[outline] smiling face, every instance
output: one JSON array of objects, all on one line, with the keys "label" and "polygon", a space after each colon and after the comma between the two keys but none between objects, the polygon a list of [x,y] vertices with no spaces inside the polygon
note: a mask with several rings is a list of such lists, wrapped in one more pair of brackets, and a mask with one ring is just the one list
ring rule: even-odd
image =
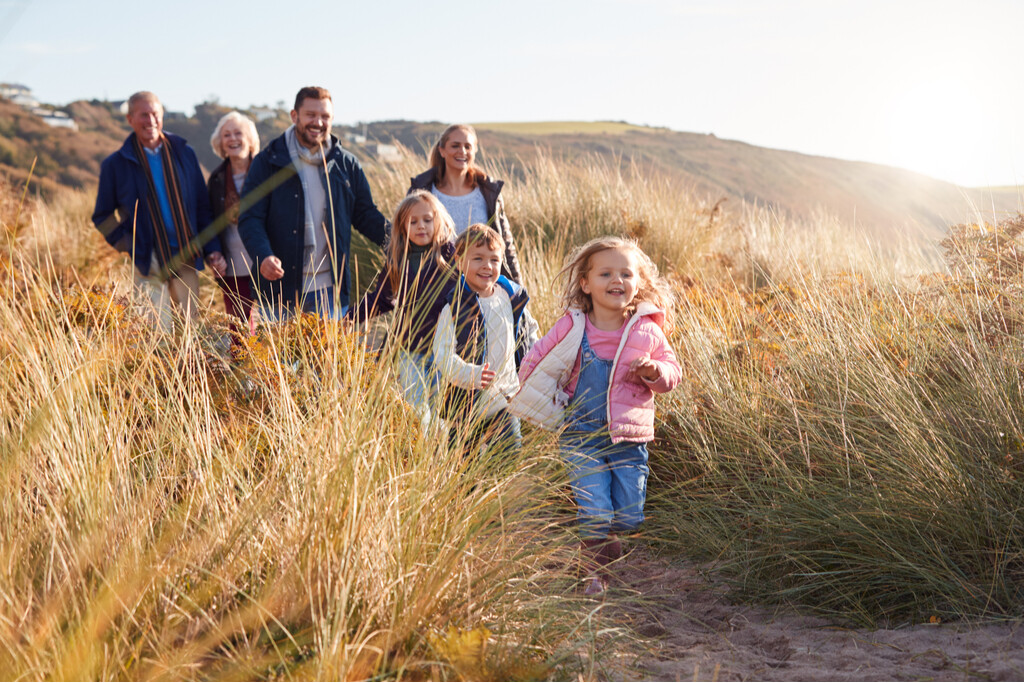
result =
[{"label": "smiling face", "polygon": [[251,148],[250,142],[245,130],[239,125],[237,121],[229,120],[222,128],[220,132],[220,144],[223,158],[227,158],[248,159],[253,152]]},{"label": "smiling face", "polygon": [[473,166],[476,150],[476,140],[474,136],[461,129],[454,129],[448,136],[443,146],[438,149],[445,162],[446,172],[458,175],[462,175]]},{"label": "smiling face", "polygon": [[486,297],[491,295],[501,271],[502,255],[499,250],[484,243],[480,243],[467,249],[461,263],[461,269],[470,288],[479,295]]},{"label": "smiling face", "polygon": [[163,107],[160,102],[150,99],[142,99],[133,105],[126,118],[142,145],[153,150],[160,142],[162,135]]},{"label": "smiling face", "polygon": [[314,150],[325,144],[330,133],[331,123],[333,116],[333,106],[330,99],[319,99],[307,97],[302,102],[299,109],[291,111],[291,118],[295,126],[297,140],[306,148]]},{"label": "smiling face", "polygon": [[433,207],[425,201],[419,201],[410,211],[406,231],[409,240],[414,244],[421,247],[429,246],[433,240],[435,232]]},{"label": "smiling face", "polygon": [[621,315],[625,319],[629,307],[637,293],[639,273],[638,266],[635,256],[631,250],[605,249],[594,254],[590,260],[589,269],[580,282],[581,290],[590,297],[595,313],[607,315]]}]

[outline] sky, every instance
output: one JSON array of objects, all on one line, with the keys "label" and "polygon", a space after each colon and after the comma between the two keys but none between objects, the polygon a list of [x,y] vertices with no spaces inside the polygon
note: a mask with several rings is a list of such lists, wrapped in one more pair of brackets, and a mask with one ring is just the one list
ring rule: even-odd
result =
[{"label": "sky", "polygon": [[1019,46],[1024,8],[1022,0],[772,0],[520,0],[516,2],[376,0],[303,0],[299,2],[180,0],[170,3],[112,0],[0,0],[0,81],[26,84],[42,102],[60,105],[79,99],[123,99],[139,89],[156,91],[168,110],[191,111],[195,104],[216,98],[230,106],[290,103],[303,85],[323,85],[333,93],[336,122],[351,123],[388,119],[453,122],[620,120],[743,141],[754,145],[902,167],[965,186],[1024,184],[1024,55]]}]

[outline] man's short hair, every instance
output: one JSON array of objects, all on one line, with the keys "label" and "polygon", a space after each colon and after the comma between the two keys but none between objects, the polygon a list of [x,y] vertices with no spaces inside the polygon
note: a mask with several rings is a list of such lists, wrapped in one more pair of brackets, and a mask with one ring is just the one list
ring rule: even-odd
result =
[{"label": "man's short hair", "polygon": [[478,223],[469,226],[455,241],[455,252],[456,258],[460,259],[467,253],[470,248],[479,247],[486,247],[501,254],[504,261],[505,243],[497,230],[485,224]]},{"label": "man's short hair", "polygon": [[149,91],[140,91],[131,95],[128,100],[127,114],[130,116],[136,104],[143,101],[150,101],[160,106],[161,110],[163,110],[163,106],[159,98],[153,93]]},{"label": "man's short hair", "polygon": [[308,86],[300,89],[296,96],[294,110],[298,111],[305,99],[310,98],[318,100],[328,100],[333,101],[329,91],[325,88],[317,86]]}]

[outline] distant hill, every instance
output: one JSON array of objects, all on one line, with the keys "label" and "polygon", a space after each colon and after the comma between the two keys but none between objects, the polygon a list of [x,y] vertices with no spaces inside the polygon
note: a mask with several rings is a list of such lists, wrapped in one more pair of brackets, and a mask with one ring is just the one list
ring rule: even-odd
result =
[{"label": "distant hill", "polygon": [[61,186],[84,187],[95,185],[102,160],[119,146],[129,128],[123,118],[108,104],[93,102],[76,102],[63,109],[73,116],[81,128],[77,131],[64,128],[51,128],[40,118],[5,100],[0,99],[0,169],[13,181],[20,184],[26,180],[35,159],[35,168],[32,172],[36,188],[45,194]]},{"label": "distant hill", "polygon": [[[844,223],[884,236],[899,230],[922,230],[930,236],[940,235],[949,225],[973,219],[972,207],[979,207],[986,219],[1018,212],[1022,205],[1020,187],[967,189],[902,169],[771,149],[705,135],[632,125],[624,122],[538,122],[530,123],[475,123],[485,158],[510,164],[543,152],[571,158],[592,155],[618,160],[622,164],[636,163],[654,172],[680,177],[714,200],[724,197],[768,207],[784,216],[811,217],[822,211],[839,217]],[[123,116],[110,104],[97,101],[73,103],[63,108],[77,120],[79,131],[49,128],[40,119],[0,99],[0,170],[21,182],[34,158],[38,157],[35,175],[43,193],[60,185],[88,188],[96,183],[101,159],[118,148],[129,131]],[[220,163],[207,142],[218,119],[232,108],[209,102],[198,105],[193,117],[167,115],[165,129],[189,139],[207,172]],[[397,142],[413,152],[425,154],[446,124],[393,120],[365,124],[350,130],[380,142]],[[291,124],[286,112],[278,111],[275,117],[256,124],[264,144]]]},{"label": "distant hill", "polygon": [[[32,172],[34,188],[45,195],[61,186],[90,189],[96,186],[102,160],[120,148],[131,129],[123,115],[112,103],[96,101],[76,101],[62,108],[75,120],[78,130],[50,127],[40,118],[0,97],[0,171],[19,184],[24,182],[35,159],[35,168]],[[202,165],[209,172],[222,161],[212,151],[209,139],[219,118],[232,109],[215,103],[205,103],[197,106],[194,116],[167,114],[163,129],[185,137],[192,144]],[[263,142],[282,132],[290,123],[287,114],[280,111],[277,117],[256,124]]]},{"label": "distant hill", "polygon": [[[506,161],[529,158],[539,150],[569,157],[596,155],[619,159],[622,164],[634,163],[689,180],[697,192],[749,202],[775,210],[784,216],[809,217],[824,211],[847,223],[883,236],[897,230],[924,231],[930,238],[942,234],[950,225],[974,219],[974,206],[989,220],[1022,210],[1021,188],[964,188],[899,168],[770,149],[708,135],[680,132],[616,122],[569,122],[491,123],[475,123],[485,156]],[[394,140],[419,153],[425,153],[446,125],[437,122],[384,121],[364,125],[367,136],[385,141]]]}]

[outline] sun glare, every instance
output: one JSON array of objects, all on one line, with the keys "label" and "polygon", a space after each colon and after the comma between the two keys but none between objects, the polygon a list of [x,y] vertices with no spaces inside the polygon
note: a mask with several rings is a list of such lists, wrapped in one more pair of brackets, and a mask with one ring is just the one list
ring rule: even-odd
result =
[{"label": "sun glare", "polygon": [[889,120],[889,153],[895,165],[965,186],[980,186],[988,184],[995,178],[1005,177],[1006,160],[1001,152],[1009,142],[999,143],[998,121],[986,108],[983,99],[966,84],[957,82],[923,81],[908,89],[892,103]]}]

